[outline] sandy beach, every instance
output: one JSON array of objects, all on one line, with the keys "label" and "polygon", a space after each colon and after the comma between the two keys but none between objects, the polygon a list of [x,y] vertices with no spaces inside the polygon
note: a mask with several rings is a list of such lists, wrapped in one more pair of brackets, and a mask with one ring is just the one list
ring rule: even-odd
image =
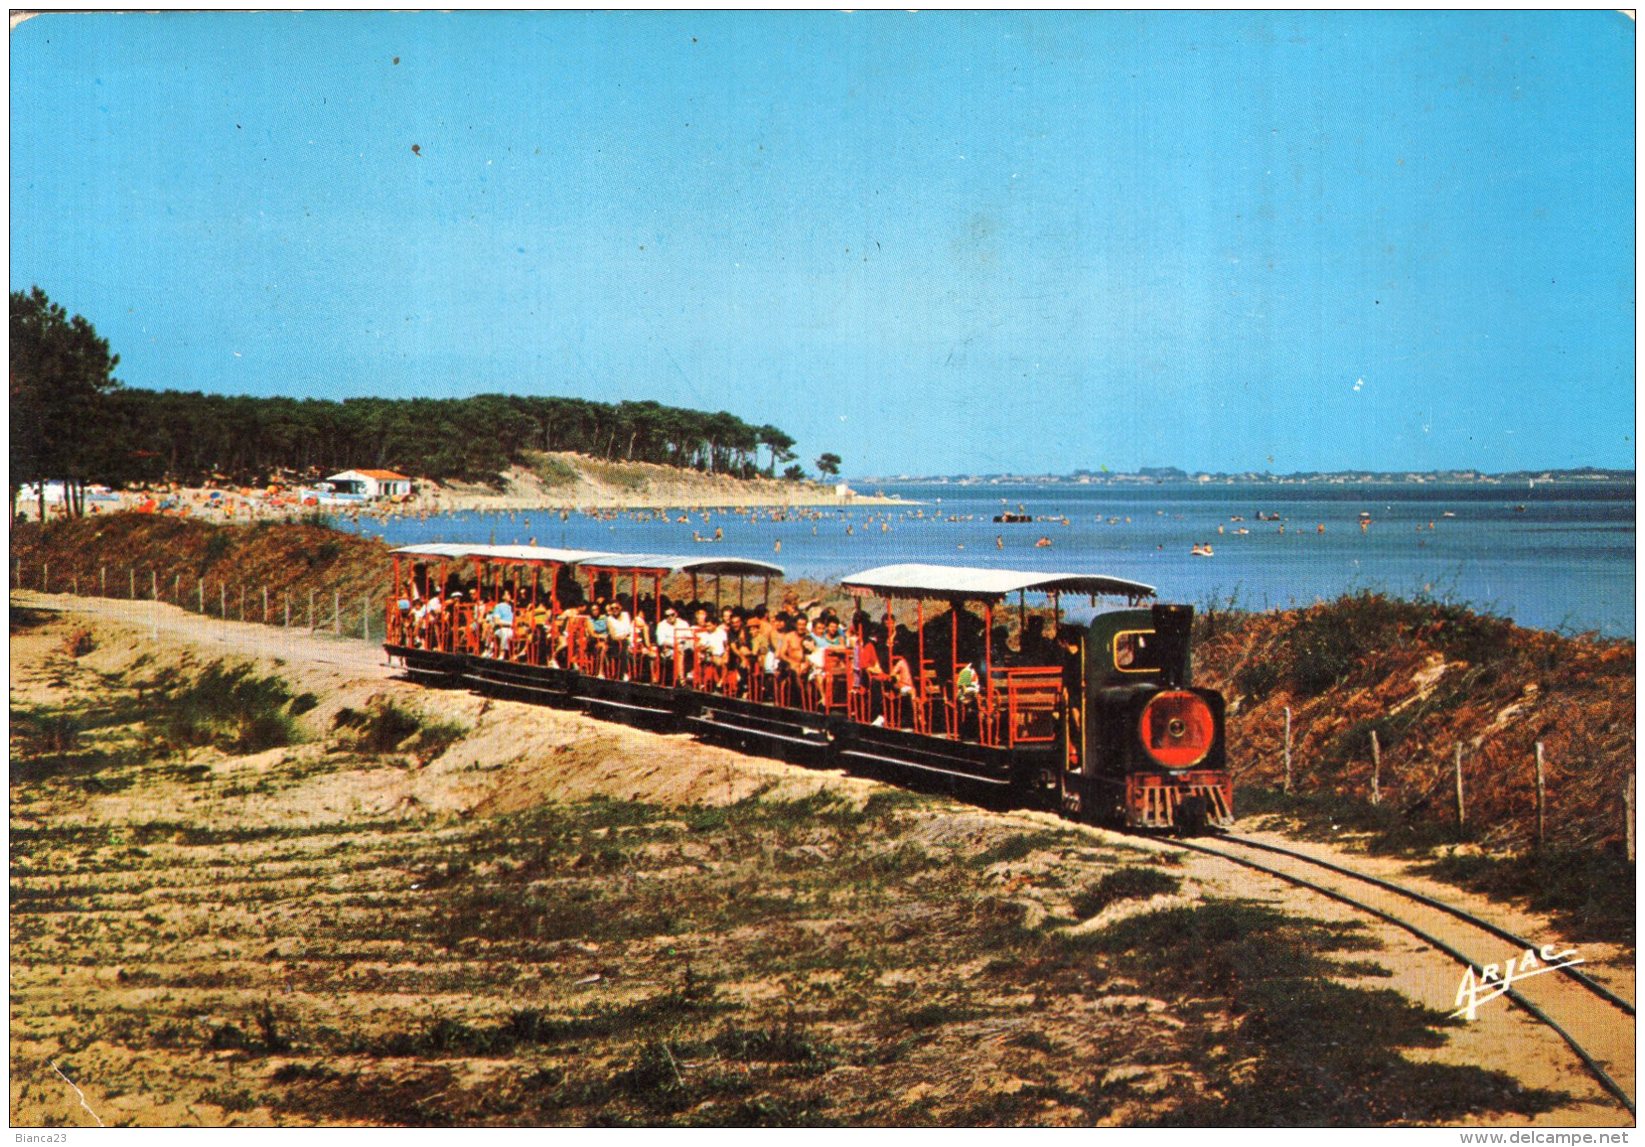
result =
[{"label": "sandy beach", "polygon": [[[316,504],[306,498],[302,483],[276,482],[260,487],[224,484],[187,486],[171,483],[92,496],[87,502],[87,514],[135,511],[171,514],[215,522],[281,520],[313,511],[354,520],[425,516],[458,511],[683,509],[871,506],[908,504],[883,494],[857,492],[844,483],[735,478],[643,463],[611,463],[581,455],[554,455],[565,466],[562,481],[550,482],[526,467],[512,466],[496,487],[476,482],[440,482],[415,476],[410,497],[346,505]],[[24,497],[16,508],[29,519],[38,514],[36,501]],[[64,507],[47,501],[48,518],[62,515]]]}]

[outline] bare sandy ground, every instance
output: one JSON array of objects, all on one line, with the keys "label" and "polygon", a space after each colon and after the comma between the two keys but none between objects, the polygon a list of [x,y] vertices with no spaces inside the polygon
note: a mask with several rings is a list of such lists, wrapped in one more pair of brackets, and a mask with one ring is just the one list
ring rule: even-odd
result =
[{"label": "bare sandy ground", "polygon": [[[416,686],[400,679],[379,648],[350,640],[204,618],[162,604],[13,593],[13,605],[63,611],[94,634],[96,649],[72,664],[63,656],[61,626],[15,634],[11,643],[12,705],[61,704],[67,692],[152,665],[251,659],[321,698],[308,723],[323,730],[341,709],[391,699],[469,730],[451,749],[423,764],[331,758],[322,742],[245,758],[205,754],[210,782],[169,785],[158,808],[155,793],[135,789],[50,796],[12,807],[12,831],[176,824],[140,835],[145,850],[172,855],[198,875],[161,889],[98,874],[106,849],[50,858],[14,851],[13,885],[43,896],[64,885],[103,882],[99,912],[49,918],[51,931],[21,939],[13,916],[13,974],[13,1123],[90,1123],[51,1065],[67,1061],[100,1119],[145,1125],[338,1121],[319,1112],[304,1119],[268,1110],[256,1086],[233,1083],[245,1063],[232,1048],[206,1054],[170,1049],[166,1026],[146,1029],[158,1045],[136,1056],[107,1033],[169,1013],[200,1031],[274,1001],[282,1015],[327,1015],[332,1024],[387,1027],[433,1000],[395,987],[424,956],[388,947],[359,955],[348,995],[296,958],[302,918],[274,895],[313,852],[312,910],[350,912],[380,896],[409,896],[427,863],[388,859],[382,869],[328,867],[333,850],[406,832],[427,850],[483,817],[596,796],[685,808],[724,805],[760,793],[779,799],[826,791],[858,805],[886,788],[872,781],[744,756],[680,736],[661,736],[561,711]],[[1524,1086],[1568,1093],[1571,1100],[1534,1118],[1538,1125],[1623,1125],[1627,1116],[1590,1081],[1557,1036],[1500,1002],[1409,1058],[1508,1073]],[[1359,919],[1350,909],[1265,877],[1190,854],[1180,860],[1183,904],[1212,896],[1246,899],[1327,921]],[[1389,925],[1371,924],[1381,948],[1364,956],[1381,971],[1363,980],[1444,1012],[1452,1009],[1460,969]],[[1024,1086],[1030,1068],[986,1065],[1008,1052],[997,1029],[986,1053],[966,1053],[966,1041],[931,1047],[944,1069],[923,1084],[883,1067],[901,1105]],[[993,841],[1012,833],[1069,828],[1046,813],[996,813],[944,804],[932,811],[924,837]],[[1034,1010],[1038,1026],[1072,1048],[1109,1030],[1078,1026],[1125,1014],[1111,998],[1095,1011],[1063,1001]],[[504,999],[563,999],[610,961],[570,949],[552,979],[520,981]],[[990,879],[1043,915],[1062,901],[1042,861],[990,871]],[[190,834],[220,830],[248,836],[272,829],[314,832],[280,851],[264,844],[224,845],[214,860],[203,859]],[[1526,935],[1556,937],[1546,919],[1447,888],[1443,895]],[[1169,841],[1122,838],[1095,828],[1079,830],[1095,850],[1162,855],[1174,852]],[[478,1088],[500,1069],[495,1059],[441,1061],[439,1080]],[[1169,1033],[1171,1003],[1139,997],[1131,1003],[1155,1033]],[[1631,954],[1595,949],[1592,960],[1623,987],[1630,981]],[[471,992],[437,995],[447,1015],[470,1016],[489,1002]],[[380,1086],[423,1086],[413,1064]],[[1167,903],[1120,905],[1092,926]],[[1070,1113],[1048,1101],[1033,1122],[1065,1122]],[[1524,1126],[1525,1116],[1483,1114],[1478,1122]],[[739,988],[749,1000],[779,989],[753,980]],[[248,782],[278,772],[291,778],[271,787]],[[1116,1109],[1119,1123],[1147,1114],[1135,1106]],[[691,866],[721,863],[711,845]],[[951,973],[932,966],[930,993]],[[102,1035],[87,1045],[74,1032],[94,1029]],[[88,964],[73,954],[77,949],[101,953]]]}]

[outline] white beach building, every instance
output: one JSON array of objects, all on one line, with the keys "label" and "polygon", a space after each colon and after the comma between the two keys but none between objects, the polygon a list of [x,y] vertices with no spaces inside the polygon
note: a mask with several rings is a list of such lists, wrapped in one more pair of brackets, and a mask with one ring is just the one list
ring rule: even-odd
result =
[{"label": "white beach building", "polygon": [[411,478],[389,470],[366,469],[362,470],[348,470],[332,475],[325,479],[338,494],[352,495],[370,499],[401,496],[411,493]]}]

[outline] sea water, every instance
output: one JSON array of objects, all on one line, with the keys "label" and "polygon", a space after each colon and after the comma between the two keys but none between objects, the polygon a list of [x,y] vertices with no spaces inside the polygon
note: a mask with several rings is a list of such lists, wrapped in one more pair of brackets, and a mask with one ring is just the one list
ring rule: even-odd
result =
[{"label": "sea water", "polygon": [[[524,544],[617,551],[757,558],[782,566],[789,575],[831,581],[874,566],[910,562],[1107,574],[1155,585],[1162,600],[1251,609],[1304,605],[1363,590],[1463,604],[1535,628],[1635,636],[1635,492],[1632,483],[1488,484],[1160,484],[1140,485],[890,483],[873,489],[918,504],[777,510],[603,511],[599,515],[543,510],[447,514],[360,524],[395,545],[434,541]],[[994,516],[1020,510],[1036,520],[1002,525]],[[1208,543],[1211,557],[1191,552]]]}]

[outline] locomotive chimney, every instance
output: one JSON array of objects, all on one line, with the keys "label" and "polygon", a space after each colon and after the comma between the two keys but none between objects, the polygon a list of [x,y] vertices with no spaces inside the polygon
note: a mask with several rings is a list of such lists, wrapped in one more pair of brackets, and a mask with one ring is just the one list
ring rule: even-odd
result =
[{"label": "locomotive chimney", "polygon": [[1151,609],[1155,633],[1157,660],[1161,668],[1162,683],[1168,688],[1178,688],[1187,685],[1189,645],[1193,613],[1193,606],[1174,604],[1156,604]]}]

